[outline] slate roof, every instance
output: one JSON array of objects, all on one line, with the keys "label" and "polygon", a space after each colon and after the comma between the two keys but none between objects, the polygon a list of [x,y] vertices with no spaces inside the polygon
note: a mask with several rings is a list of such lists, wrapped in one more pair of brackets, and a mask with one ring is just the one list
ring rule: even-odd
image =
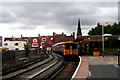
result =
[{"label": "slate roof", "polygon": [[73,41],[74,39],[74,37],[72,36],[55,36],[54,39],[54,41]]},{"label": "slate roof", "polygon": [[[9,39],[11,41],[15,40],[16,38],[21,41],[24,41],[22,40],[26,37],[19,38],[21,37],[14,37],[12,38],[6,38],[3,40]],[[27,37],[30,41],[34,38],[34,37]],[[35,37],[36,38],[39,40],[40,40],[39,37]]]},{"label": "slate roof", "polygon": [[46,40],[44,44],[46,44],[47,41],[50,40],[50,38],[53,36],[47,36],[48,38],[48,40]]}]

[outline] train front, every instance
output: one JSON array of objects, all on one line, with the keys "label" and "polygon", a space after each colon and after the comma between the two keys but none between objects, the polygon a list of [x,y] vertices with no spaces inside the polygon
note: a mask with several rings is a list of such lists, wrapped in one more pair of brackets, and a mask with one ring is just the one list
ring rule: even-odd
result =
[{"label": "train front", "polygon": [[64,56],[78,56],[78,44],[74,42],[68,42],[64,44]]}]

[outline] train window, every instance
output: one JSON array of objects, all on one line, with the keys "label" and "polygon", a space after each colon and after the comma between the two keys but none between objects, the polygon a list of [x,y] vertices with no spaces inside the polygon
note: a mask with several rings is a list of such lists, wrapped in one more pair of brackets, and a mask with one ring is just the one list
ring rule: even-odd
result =
[{"label": "train window", "polygon": [[65,49],[70,49],[70,44],[68,43],[65,44]]},{"label": "train window", "polygon": [[77,49],[77,44],[71,43],[66,43],[65,45],[65,49]]},{"label": "train window", "polygon": [[77,49],[77,44],[72,43],[72,49]]}]

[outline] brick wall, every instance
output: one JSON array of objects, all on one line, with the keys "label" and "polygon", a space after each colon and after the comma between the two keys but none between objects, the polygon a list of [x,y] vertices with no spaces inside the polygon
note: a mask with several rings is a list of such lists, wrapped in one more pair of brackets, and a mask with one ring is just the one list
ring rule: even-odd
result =
[{"label": "brick wall", "polygon": [[[12,62],[15,60],[19,60],[17,59],[22,58],[26,56],[25,54],[25,50],[21,50],[17,51],[12,51],[2,52],[2,62],[3,64],[7,63]],[[38,54],[37,53],[37,51],[35,50],[30,50],[30,55]]]}]

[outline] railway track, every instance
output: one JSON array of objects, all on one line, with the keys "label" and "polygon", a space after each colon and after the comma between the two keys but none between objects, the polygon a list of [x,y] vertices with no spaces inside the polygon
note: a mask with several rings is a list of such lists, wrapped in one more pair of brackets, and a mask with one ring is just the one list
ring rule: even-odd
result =
[{"label": "railway track", "polygon": [[8,80],[6,79],[15,80],[20,80],[24,78],[25,79],[31,79],[36,78],[34,77],[42,73],[57,63],[58,60],[59,62],[61,58],[58,58],[61,56],[58,56],[54,54],[55,55],[49,55],[49,58],[46,59],[42,61],[27,67],[25,67],[21,69],[16,71],[3,76],[3,80]]},{"label": "railway track", "polygon": [[14,72],[25,67],[32,65],[45,59],[49,57],[50,56],[46,55],[45,56],[34,59],[26,62],[21,63],[17,65],[13,66],[9,68],[7,68],[2,70],[2,74],[3,76],[8,74],[12,72]]},{"label": "railway track", "polygon": [[57,73],[53,75],[48,79],[51,80],[61,80],[62,79],[67,80],[71,80],[74,73],[78,65],[80,59],[77,60],[73,61],[75,60],[69,61],[67,60],[62,68],[58,71],[55,72]]},{"label": "railway track", "polygon": [[79,60],[72,61],[70,60],[64,61],[63,57],[60,56],[56,54],[53,54],[48,56],[50,57],[44,60],[31,65],[32,66],[28,66],[14,72],[3,76],[3,80],[9,80],[7,79],[14,80],[27,80],[25,79],[30,80],[54,80],[59,79],[57,80],[61,79],[70,80],[72,77],[73,73],[74,73],[79,62]]}]

